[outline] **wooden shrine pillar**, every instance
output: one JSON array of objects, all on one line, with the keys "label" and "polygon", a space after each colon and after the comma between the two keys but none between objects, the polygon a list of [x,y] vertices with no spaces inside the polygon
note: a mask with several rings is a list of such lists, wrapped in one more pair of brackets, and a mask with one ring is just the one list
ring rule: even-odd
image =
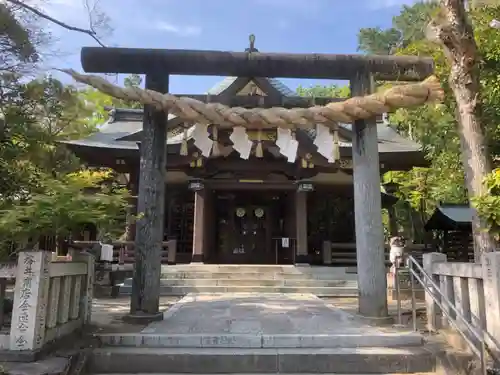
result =
[{"label": "wooden shrine pillar", "polygon": [[[387,284],[384,251],[384,239],[382,219],[380,169],[376,118],[367,120],[359,120],[354,122],[352,143],[354,190],[355,224],[357,261],[357,268],[359,295],[359,312],[362,316],[374,318],[388,318],[387,293]],[[372,93],[373,87],[373,78],[371,74],[361,70],[350,82],[352,96],[362,96]]]},{"label": "wooden shrine pillar", "polygon": [[206,218],[207,214],[206,210],[207,202],[207,190],[204,188],[194,192],[195,196],[194,203],[194,213],[193,236],[193,241],[192,262],[195,263],[204,262],[205,250],[207,243],[205,236],[207,235],[205,228],[206,228]]},{"label": "wooden shrine pillar", "polygon": [[[138,213],[140,217],[136,224],[135,255],[135,263],[132,287],[132,294],[130,311],[131,315],[161,319],[162,315],[159,310],[161,263],[161,258],[164,224],[165,175],[166,159],[167,113],[155,110],[149,106],[145,106],[143,122],[143,136],[140,146],[140,164],[138,198]],[[145,88],[164,93],[168,92],[168,74],[146,74]]]},{"label": "wooden shrine pillar", "polygon": [[295,193],[295,212],[296,234],[296,254],[295,263],[302,264],[309,263],[308,254],[308,244],[307,221],[307,193],[299,191]]}]

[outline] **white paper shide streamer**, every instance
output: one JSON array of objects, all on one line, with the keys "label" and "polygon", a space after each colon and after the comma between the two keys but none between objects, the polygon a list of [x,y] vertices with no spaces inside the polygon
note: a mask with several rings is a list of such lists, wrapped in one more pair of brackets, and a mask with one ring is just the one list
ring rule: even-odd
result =
[{"label": "white paper shide streamer", "polygon": [[277,128],[277,135],[276,144],[279,148],[280,153],[287,158],[288,162],[292,163],[296,160],[298,148],[298,141],[294,138],[290,129]]},{"label": "white paper shide streamer", "polygon": [[212,149],[213,145],[213,141],[209,138],[208,125],[204,124],[196,124],[193,131],[192,136],[194,140],[194,144],[200,151],[203,156],[207,158],[210,156]]},{"label": "white paper shide streamer", "polygon": [[230,139],[233,144],[233,148],[239,153],[241,158],[246,160],[249,158],[253,144],[253,143],[249,138],[245,128],[240,126],[238,126],[233,128],[233,132],[230,136]]},{"label": "white paper shide streamer", "polygon": [[314,141],[314,145],[316,145],[318,149],[318,153],[325,157],[329,163],[333,163],[336,161],[334,155],[334,149],[335,145],[334,138],[329,128],[321,124],[316,124],[316,136]]}]

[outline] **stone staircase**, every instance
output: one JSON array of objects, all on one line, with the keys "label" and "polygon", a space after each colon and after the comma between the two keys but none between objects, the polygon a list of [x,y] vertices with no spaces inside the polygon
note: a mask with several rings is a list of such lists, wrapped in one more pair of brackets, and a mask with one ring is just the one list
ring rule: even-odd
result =
[{"label": "stone staircase", "polygon": [[98,334],[101,345],[93,351],[88,364],[88,372],[96,374],[265,374],[387,374],[432,373],[437,367],[436,356],[426,345],[421,334],[389,327],[379,328],[368,325],[362,320],[337,308],[332,308],[323,301],[311,295],[267,295],[255,293],[236,295],[188,295],[164,313],[164,320],[151,323],[140,332]]},{"label": "stone staircase", "polygon": [[329,374],[333,375],[348,374],[433,374],[436,368],[436,361],[432,354],[422,348],[388,348],[380,347],[358,348],[309,348],[295,349],[291,348],[269,349],[225,348],[155,348],[106,347],[94,350],[88,369],[93,374],[205,374],[262,374],[266,373],[277,374]]},{"label": "stone staircase", "polygon": [[[356,274],[346,273],[346,268],[303,266],[251,265],[222,265],[186,264],[184,265],[176,265],[162,266],[161,289],[161,296],[181,296],[191,293],[240,293],[249,292],[272,293],[309,293],[322,297],[358,297]],[[132,288],[132,278],[127,278],[119,285],[119,295],[130,295]]]}]

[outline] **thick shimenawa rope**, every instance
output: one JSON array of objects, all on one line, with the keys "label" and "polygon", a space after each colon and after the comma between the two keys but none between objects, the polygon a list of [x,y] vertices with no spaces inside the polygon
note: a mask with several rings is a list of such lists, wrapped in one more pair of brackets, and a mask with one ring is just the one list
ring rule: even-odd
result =
[{"label": "thick shimenawa rope", "polygon": [[421,83],[395,86],[383,92],[360,97],[354,97],[341,102],[333,102],[323,106],[316,106],[308,108],[298,108],[286,109],[281,107],[248,109],[239,107],[230,107],[217,103],[204,103],[196,99],[165,94],[151,90],[132,87],[128,88],[123,88],[110,83],[100,76],[81,74],[73,70],[62,70],[70,75],[77,81],[91,86],[102,92],[119,99],[139,102],[173,114],[187,122],[207,124],[215,124],[221,128],[230,128],[237,126],[266,129],[275,128],[315,128],[316,124],[322,124],[333,129],[337,128],[337,123],[351,123],[356,120],[369,118],[401,108],[407,108],[419,106],[425,103],[443,101],[444,93],[438,79],[434,75],[428,78]]}]

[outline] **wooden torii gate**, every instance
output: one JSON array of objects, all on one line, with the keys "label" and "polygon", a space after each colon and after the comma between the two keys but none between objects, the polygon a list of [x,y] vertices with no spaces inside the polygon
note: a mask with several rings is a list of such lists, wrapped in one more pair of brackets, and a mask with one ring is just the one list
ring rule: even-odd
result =
[{"label": "wooden torii gate", "polygon": [[[240,52],[159,49],[141,49],[86,47],[81,50],[81,62],[86,73],[109,73],[146,74],[145,88],[162,93],[168,93],[169,75],[202,75],[260,77],[338,79],[349,80],[353,97],[372,94],[374,79],[393,81],[422,81],[433,73],[433,59],[410,56],[382,56]],[[164,178],[166,155],[167,113],[157,106],[145,105],[143,139],[141,144],[140,175],[138,198],[138,211],[144,215],[137,223],[135,266],[130,314],[153,317],[159,317],[159,305],[161,262],[161,245],[163,238],[164,196],[165,189]],[[354,121],[352,147],[354,179],[355,218],[359,295],[359,312],[361,316],[384,319],[388,316],[383,228],[382,224],[378,143],[375,117]]]}]

